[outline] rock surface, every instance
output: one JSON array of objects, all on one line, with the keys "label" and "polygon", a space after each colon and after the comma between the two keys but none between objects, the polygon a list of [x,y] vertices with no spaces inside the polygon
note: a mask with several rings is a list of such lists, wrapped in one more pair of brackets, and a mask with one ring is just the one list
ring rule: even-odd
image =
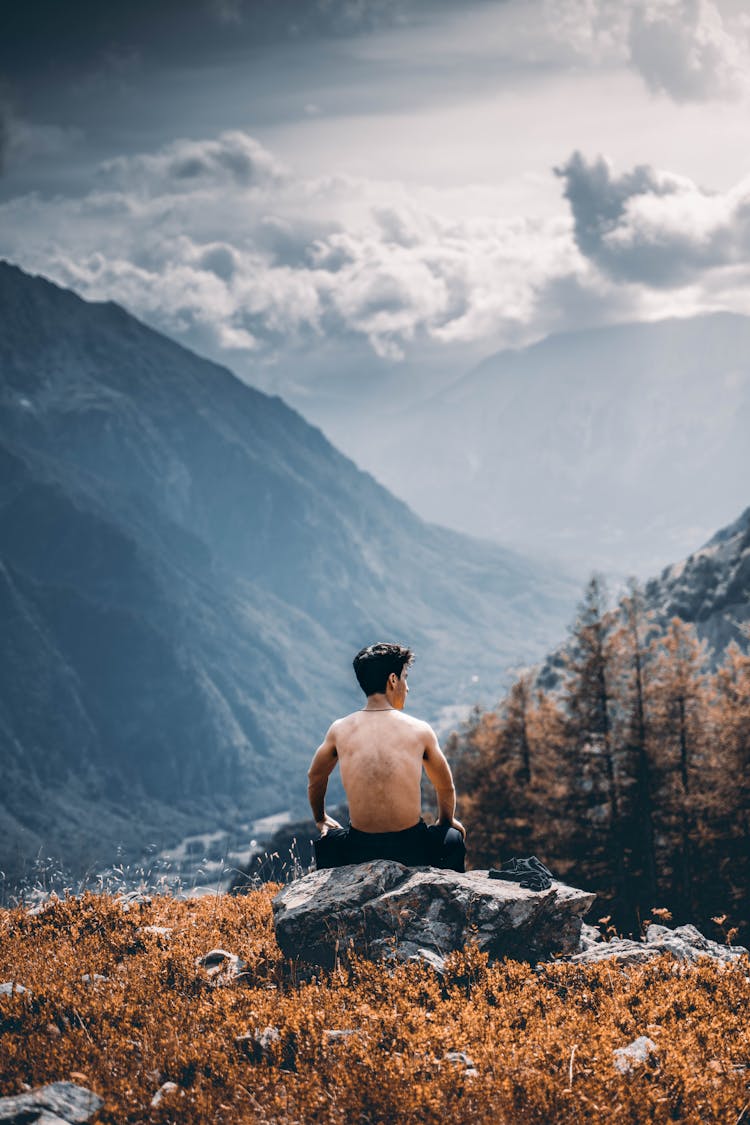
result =
[{"label": "rock surface", "polygon": [[657,1052],[657,1046],[651,1039],[645,1036],[640,1036],[627,1046],[615,1049],[613,1053],[614,1066],[622,1074],[628,1074],[637,1067],[647,1063]]},{"label": "rock surface", "polygon": [[581,920],[596,896],[557,882],[547,891],[536,892],[499,880],[491,880],[485,871],[472,871],[464,874],[427,867],[410,868],[390,860],[378,860],[367,863],[313,872],[283,888],[273,900],[274,926],[278,943],[284,955],[329,968],[335,964],[337,956],[351,949],[374,960],[442,957],[472,941],[493,960],[507,955],[534,962],[555,953],[574,953],[579,947]]},{"label": "rock surface", "polygon": [[210,982],[215,985],[230,984],[242,977],[247,967],[246,963],[237,954],[217,948],[196,959],[196,967],[205,969]]},{"label": "rock surface", "polygon": [[180,1088],[178,1084],[172,1081],[167,1081],[162,1084],[153,1096],[150,1103],[152,1108],[157,1108],[165,1098],[174,1093],[179,1092],[180,1096],[185,1096],[185,1091]]},{"label": "rock surface", "polygon": [[26,1125],[35,1121],[41,1125],[54,1125],[58,1123],[69,1123],[75,1125],[88,1121],[104,1104],[99,1096],[82,1086],[63,1081],[49,1084],[19,1095],[0,1098],[0,1122],[4,1125]]},{"label": "rock surface", "polygon": [[24,994],[25,993],[31,994],[31,990],[22,984],[14,981],[0,982],[0,995]]},{"label": "rock surface", "polygon": [[588,964],[611,960],[623,963],[645,963],[667,953],[681,961],[694,961],[706,957],[725,963],[732,963],[749,951],[741,946],[722,945],[707,938],[693,925],[687,924],[672,929],[652,923],[648,928],[644,942],[618,937],[610,941],[592,941],[586,932],[582,936],[579,952],[564,959],[576,964]]}]

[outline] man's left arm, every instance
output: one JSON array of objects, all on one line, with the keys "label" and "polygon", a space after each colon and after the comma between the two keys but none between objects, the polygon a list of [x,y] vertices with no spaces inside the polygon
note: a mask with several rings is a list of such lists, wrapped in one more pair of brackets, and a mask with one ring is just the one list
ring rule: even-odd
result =
[{"label": "man's left arm", "polygon": [[437,737],[431,727],[424,723],[426,730],[423,763],[425,771],[436,792],[438,807],[438,819],[436,823],[447,824],[457,829],[465,840],[466,836],[466,828],[455,818],[456,792],[450,767],[439,745]]},{"label": "man's left arm", "polygon": [[330,828],[341,828],[342,826],[325,812],[325,796],[329,777],[338,760],[335,735],[335,722],[329,729],[324,740],[315,753],[308,771],[308,796],[314,820],[321,835],[325,835]]}]

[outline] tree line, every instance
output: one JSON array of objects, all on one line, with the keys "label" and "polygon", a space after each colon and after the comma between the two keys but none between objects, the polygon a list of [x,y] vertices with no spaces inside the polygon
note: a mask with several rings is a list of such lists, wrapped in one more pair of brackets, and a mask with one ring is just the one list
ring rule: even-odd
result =
[{"label": "tree line", "polygon": [[600,913],[610,917],[618,932],[638,934],[645,920],[670,913],[676,922],[691,921],[715,936],[716,925],[748,939],[750,912],[750,655],[733,641],[716,668],[693,626],[676,617],[664,625],[646,608],[640,588],[633,581],[614,609],[608,608],[602,581],[594,576],[588,584],[554,683],[529,671],[519,676],[496,711],[475,712],[462,731],[452,736],[447,748],[454,762],[461,816],[470,827],[470,860],[475,867],[492,867],[512,856],[537,855],[564,881],[596,891]]}]

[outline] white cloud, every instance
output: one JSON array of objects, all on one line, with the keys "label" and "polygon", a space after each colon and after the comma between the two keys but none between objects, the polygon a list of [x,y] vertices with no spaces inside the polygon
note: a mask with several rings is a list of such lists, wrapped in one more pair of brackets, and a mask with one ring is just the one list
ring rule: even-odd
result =
[{"label": "white cloud", "polygon": [[439,347],[520,345],[549,331],[622,318],[648,317],[720,307],[750,309],[745,263],[750,249],[750,181],[722,194],[706,193],[690,180],[642,166],[619,176],[601,159],[589,162],[576,153],[560,171],[572,212],[536,219],[481,215],[469,186],[463,216],[453,188],[445,211],[437,188],[423,194],[400,183],[338,177],[307,179],[293,175],[253,138],[235,132],[207,141],[177,141],[156,152],[110,161],[101,167],[97,188],[81,198],[23,196],[0,205],[0,253],[94,299],[115,299],[152,324],[213,355],[267,362],[291,353],[305,354],[333,341],[365,341],[375,356],[394,361]]},{"label": "white cloud", "polygon": [[192,193],[198,190],[235,185],[245,188],[272,188],[282,181],[285,174],[282,165],[252,137],[238,130],[223,132],[215,139],[197,141],[182,139],[173,142],[157,152],[118,157],[102,163],[99,169],[99,178],[102,183],[115,185],[118,190],[129,188],[140,193],[155,195],[173,192]]},{"label": "white cloud", "polygon": [[678,102],[739,98],[748,90],[747,73],[750,56],[747,20],[730,8],[724,0],[618,0],[545,0],[547,20],[561,42],[566,43],[579,55],[598,65],[622,64],[631,67],[653,93],[665,95]]},{"label": "white cloud", "polygon": [[697,101],[712,98],[731,98],[740,96],[745,86],[743,65],[747,60],[747,43],[744,35],[740,36],[740,25],[731,33],[717,5],[709,0],[652,0],[635,7],[631,15],[628,42],[631,62],[652,90],[669,94],[677,101]]},{"label": "white cloud", "polygon": [[[588,163],[578,152],[558,171],[565,183],[565,192],[574,214],[576,243],[581,251],[609,277],[656,287],[675,288],[698,284],[721,286],[722,278],[713,271],[745,269],[750,280],[750,219],[750,176],[725,192],[707,192],[689,179],[642,165],[617,177],[603,157]],[[736,271],[730,284],[736,287]]]},{"label": "white cloud", "polygon": [[177,141],[156,152],[111,160],[100,167],[96,189],[81,199],[22,197],[0,208],[3,253],[93,297],[111,297],[170,332],[196,334],[220,349],[273,351],[322,337],[363,336],[377,355],[396,360],[416,341],[471,341],[531,323],[538,298],[550,277],[569,272],[578,256],[571,242],[568,220],[520,221],[471,217],[460,221],[423,208],[403,185],[339,178],[309,180],[293,177],[255,139],[234,131],[208,141]]}]

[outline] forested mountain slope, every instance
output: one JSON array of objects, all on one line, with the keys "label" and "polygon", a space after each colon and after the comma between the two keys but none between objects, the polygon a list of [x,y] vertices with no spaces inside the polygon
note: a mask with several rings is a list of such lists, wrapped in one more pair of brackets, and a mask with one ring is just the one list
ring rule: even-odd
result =
[{"label": "forested mountain slope", "polygon": [[643,590],[634,584],[611,605],[597,576],[589,581],[566,641],[542,667],[524,671],[497,710],[480,714],[453,741],[462,810],[472,823],[472,862],[481,867],[509,853],[534,852],[576,885],[596,890],[603,913],[613,916],[616,927],[638,933],[645,918],[669,912],[679,921],[740,931],[745,942],[750,931],[750,565],[750,510],[684,562],[669,568]]}]

